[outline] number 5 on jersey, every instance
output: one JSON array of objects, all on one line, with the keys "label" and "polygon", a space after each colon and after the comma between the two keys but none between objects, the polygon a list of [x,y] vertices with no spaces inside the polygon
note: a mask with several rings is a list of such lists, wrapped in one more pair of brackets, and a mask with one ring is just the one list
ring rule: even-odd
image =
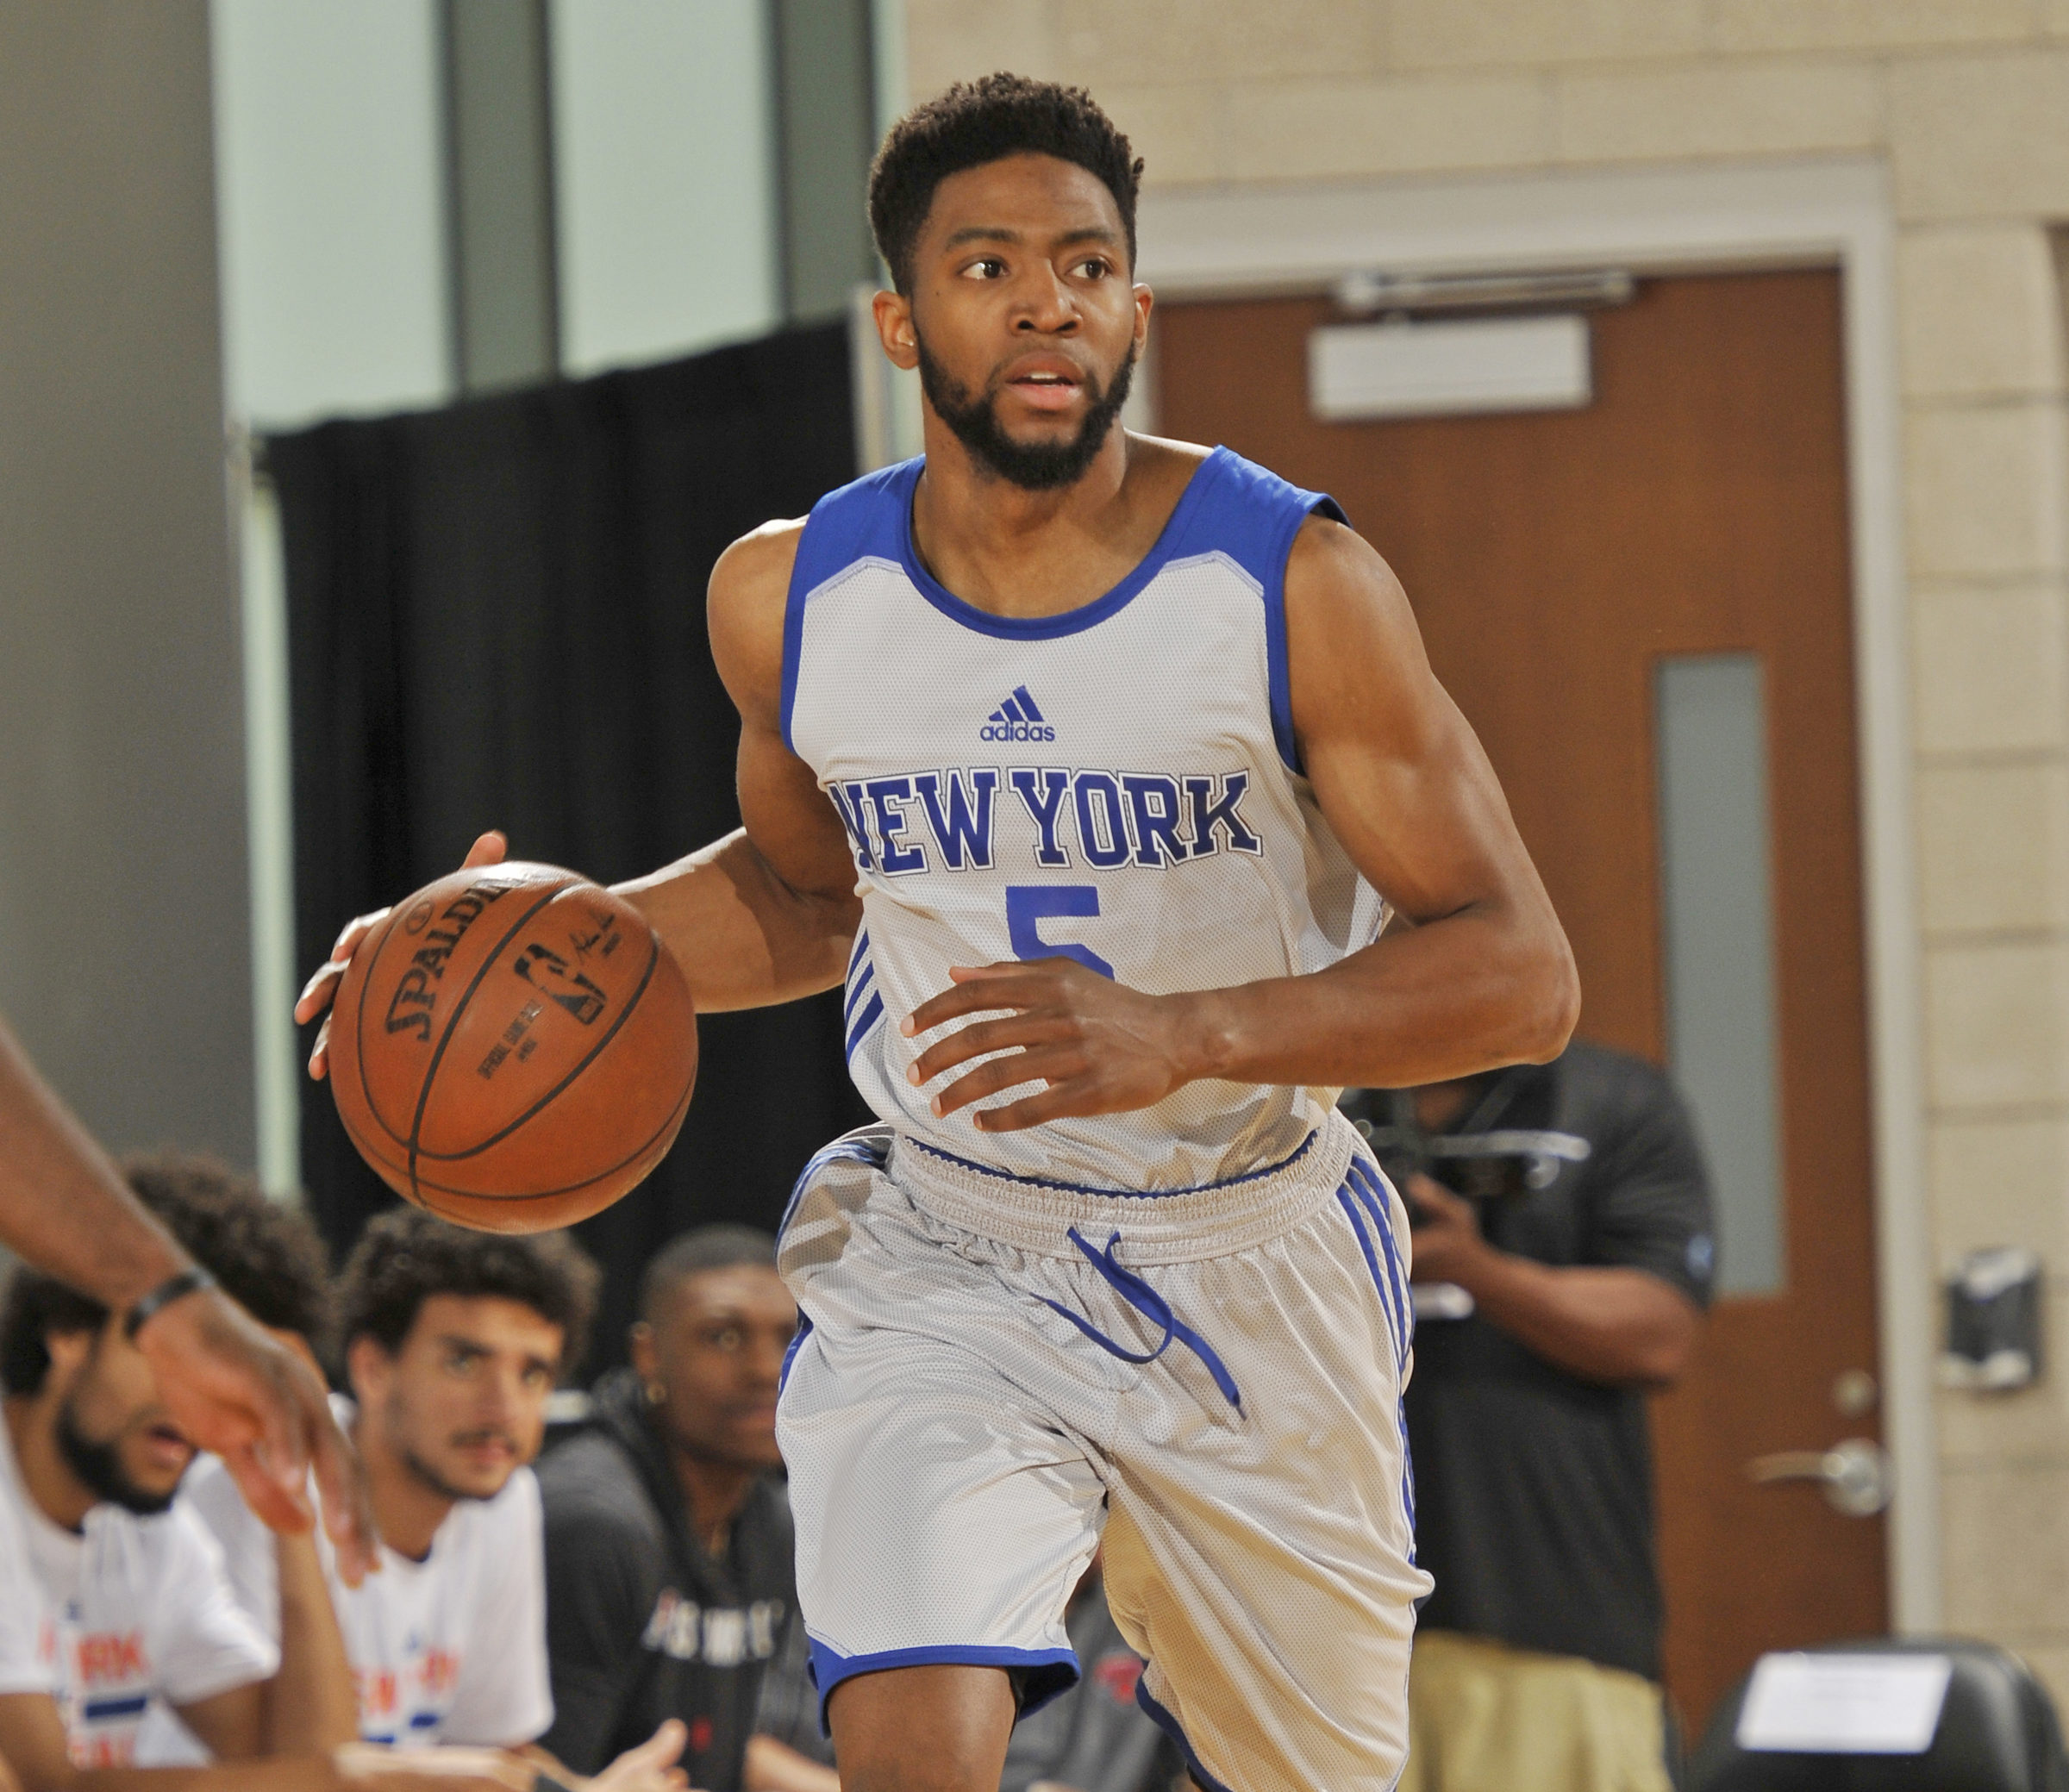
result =
[{"label": "number 5 on jersey", "polygon": [[1060,956],[1070,958],[1111,981],[1116,976],[1112,965],[1081,943],[1051,943],[1041,938],[1040,923],[1051,918],[1098,917],[1100,908],[1097,887],[1092,885],[1008,885],[1004,894],[1010,945],[1016,958],[1024,961]]}]

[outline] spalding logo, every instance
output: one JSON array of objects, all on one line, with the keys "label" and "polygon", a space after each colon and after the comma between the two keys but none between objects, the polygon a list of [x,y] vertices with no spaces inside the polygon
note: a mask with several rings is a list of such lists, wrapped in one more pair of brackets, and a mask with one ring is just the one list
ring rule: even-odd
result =
[{"label": "spalding logo", "polygon": [[386,1033],[415,1033],[420,1044],[429,1044],[436,994],[434,984],[442,980],[447,958],[470,926],[489,907],[514,886],[488,880],[470,884],[437,916],[443,925],[424,934],[423,930],[431,918],[428,902],[419,903],[403,918],[403,932],[413,936],[422,934],[424,943],[412,953],[410,964],[391,997],[385,1018]]}]

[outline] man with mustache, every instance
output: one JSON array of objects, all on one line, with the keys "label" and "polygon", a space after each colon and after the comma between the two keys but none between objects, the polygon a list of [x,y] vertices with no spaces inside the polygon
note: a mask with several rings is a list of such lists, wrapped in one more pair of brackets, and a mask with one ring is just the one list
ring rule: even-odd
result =
[{"label": "man with mustache", "polygon": [[[364,1742],[420,1751],[435,1744],[512,1751],[538,1771],[533,1792],[576,1785],[597,1792],[659,1792],[680,1786],[681,1726],[665,1724],[590,1780],[568,1773],[534,1744],[553,1719],[547,1671],[541,1500],[529,1465],[543,1439],[546,1405],[563,1365],[583,1354],[597,1277],[595,1265],[562,1233],[512,1239],[466,1232],[410,1208],[375,1220],[348,1260],[337,1295],[352,1397],[334,1403],[365,1463],[382,1544],[381,1572],[348,1587],[328,1551],[323,1558]],[[181,1500],[222,1543],[245,1613],[268,1634],[288,1627],[293,1598],[287,1552],[278,1552],[223,1468],[209,1461],[191,1477]],[[436,1755],[459,1761],[462,1748],[439,1748]]]},{"label": "man with mustache", "polygon": [[346,1424],[365,1462],[383,1545],[383,1571],[357,1589],[333,1588],[358,1694],[360,1735],[367,1741],[524,1746],[541,1738],[553,1720],[544,1639],[542,1508],[530,1464],[543,1440],[547,1402],[566,1364],[584,1353],[597,1279],[595,1266],[565,1235],[507,1237],[466,1232],[411,1208],[377,1218],[350,1256],[339,1291],[346,1366],[353,1402]]}]

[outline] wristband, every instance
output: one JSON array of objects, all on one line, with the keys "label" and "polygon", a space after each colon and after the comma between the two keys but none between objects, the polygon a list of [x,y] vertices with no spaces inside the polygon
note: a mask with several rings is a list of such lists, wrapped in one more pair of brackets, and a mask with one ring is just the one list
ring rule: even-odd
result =
[{"label": "wristband", "polygon": [[208,1271],[197,1265],[191,1265],[172,1276],[145,1295],[128,1309],[122,1324],[125,1338],[133,1342],[144,1324],[164,1308],[189,1295],[217,1286],[216,1279]]}]

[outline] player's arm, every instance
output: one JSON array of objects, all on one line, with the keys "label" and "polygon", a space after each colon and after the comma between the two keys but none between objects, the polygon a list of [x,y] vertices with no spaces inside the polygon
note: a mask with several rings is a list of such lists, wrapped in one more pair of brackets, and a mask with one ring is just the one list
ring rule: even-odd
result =
[{"label": "player's arm", "polygon": [[1295,734],[1322,812],[1356,866],[1410,923],[1323,971],[1215,990],[1153,997],[1116,984],[1066,959],[953,970],[953,987],[921,1006],[903,1024],[909,1037],[985,1010],[1016,1011],[947,1033],[917,1058],[912,1080],[922,1084],[986,1053],[1007,1052],[956,1077],[934,1100],[941,1114],[1037,1077],[1046,1090],[975,1117],[981,1131],[1010,1131],[1055,1117],[1141,1108],[1197,1079],[1331,1086],[1399,1087],[1451,1079],[1508,1063],[1548,1060],[1564,1048],[1578,1010],[1578,982],[1566,940],[1476,736],[1432,673],[1403,591],[1377,552],[1341,525],[1311,518],[1297,537],[1285,578],[1288,648]]},{"label": "player's arm", "polygon": [[[176,1422],[193,1443],[222,1457],[255,1514],[277,1530],[305,1530],[310,1522],[305,1484],[313,1459],[327,1528],[338,1546],[341,1570],[355,1584],[373,1560],[375,1530],[359,1463],[332,1415],[322,1382],[220,1291],[210,1287],[168,1302],[146,1320],[135,1334]],[[34,1071],[3,1022],[0,1021],[0,1239],[28,1262],[121,1312],[192,1266],[191,1259],[134,1198],[115,1166]]]},{"label": "player's arm", "polygon": [[[742,719],[736,778],[744,827],[655,872],[616,888],[641,912],[672,950],[701,1013],[774,1004],[837,985],[861,915],[853,866],[838,815],[806,765],[784,743],[780,722],[784,613],[801,521],[771,523],[731,545],[715,567],[707,593],[709,633],[716,665]],[[326,1013],[357,947],[387,914],[384,908],[350,921],[296,1002],[295,1019],[304,1025]],[[479,836],[462,863],[465,868],[498,863],[507,851],[503,836],[493,831]],[[327,1074],[328,1018],[309,1058],[311,1077]]]},{"label": "player's arm", "polygon": [[354,1740],[358,1734],[356,1702],[348,1658],[319,1554],[311,1538],[284,1536],[276,1539],[280,1634],[280,1667],[266,1688],[265,1753],[326,1751]]},{"label": "player's arm", "polygon": [[[332,1752],[178,1768],[82,1767],[71,1761],[62,1719],[53,1699],[46,1692],[0,1695],[0,1754],[12,1768],[23,1792],[531,1792],[536,1775],[529,1764],[499,1751],[453,1750],[403,1754],[355,1743]],[[425,1758],[433,1752],[450,1758],[433,1761]]]},{"label": "player's arm", "polygon": [[781,727],[784,616],[802,522],[772,523],[733,544],[717,563],[709,584],[708,616],[713,659],[741,720],[735,780],[744,827],[673,865],[617,889],[645,915],[677,957],[701,1012],[761,1006],[818,992],[841,982],[861,913],[853,862],[838,815],[808,765],[785,744]]},{"label": "player's arm", "polygon": [[253,1759],[266,1752],[268,1681],[256,1681],[178,1707],[180,1720],[219,1759],[228,1761]]}]

